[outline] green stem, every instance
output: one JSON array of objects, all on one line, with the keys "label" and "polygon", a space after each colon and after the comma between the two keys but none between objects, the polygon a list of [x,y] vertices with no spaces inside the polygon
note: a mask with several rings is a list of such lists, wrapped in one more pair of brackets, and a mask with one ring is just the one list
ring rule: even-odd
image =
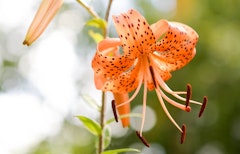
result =
[{"label": "green stem", "polygon": [[90,14],[92,16],[95,18],[99,18],[98,14],[89,6],[80,0],[76,0],[79,4],[83,6]]},{"label": "green stem", "polygon": [[[104,122],[105,124],[105,114],[106,102],[105,93],[106,92],[102,91],[102,104],[100,112],[100,124],[102,132],[101,133],[99,137],[98,148],[98,154],[101,154],[104,150],[104,137],[103,133],[105,125]],[[79,4],[83,6],[90,14],[92,16],[95,18],[100,18],[96,12],[89,6],[80,0],[76,0]],[[106,11],[105,18],[105,19],[108,24],[108,20],[111,7],[113,0],[109,0],[108,6]],[[106,38],[108,34],[107,33],[107,26],[103,33],[104,38]]]},{"label": "green stem", "polygon": [[[103,133],[104,129],[105,118],[105,114],[106,100],[105,93],[106,92],[102,91],[102,105],[100,115],[100,124],[102,131],[102,132]],[[104,147],[102,146],[104,146],[103,142],[104,144],[104,139],[103,134],[102,133],[100,136],[99,137],[99,145],[98,154],[100,154],[104,151]],[[105,18],[105,19],[108,24],[108,20],[111,7],[113,0],[109,0],[108,6],[106,11]],[[104,32],[104,38],[108,37],[107,36],[107,26]]]},{"label": "green stem", "polygon": [[105,16],[105,20],[108,21],[110,11],[112,4],[113,0],[109,0],[108,6],[107,9]]},{"label": "green stem", "polygon": [[105,98],[105,93],[106,92],[102,91],[102,103],[100,115],[100,124],[102,131],[102,132],[99,137],[98,153],[99,154],[101,154],[102,153],[104,148],[103,149],[104,138],[102,133],[104,132],[104,126],[105,120],[104,122],[105,116],[105,110],[106,104],[105,100],[106,96]]},{"label": "green stem", "polygon": [[[110,11],[112,4],[113,0],[109,0],[108,6],[106,12],[105,16],[105,20],[108,24],[108,20],[110,12]],[[106,38],[108,34],[107,29],[106,30],[104,34],[105,39]]]}]

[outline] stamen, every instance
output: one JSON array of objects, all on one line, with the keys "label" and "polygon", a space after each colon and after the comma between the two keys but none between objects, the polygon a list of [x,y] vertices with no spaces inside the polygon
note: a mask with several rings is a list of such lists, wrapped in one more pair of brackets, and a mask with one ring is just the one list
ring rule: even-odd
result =
[{"label": "stamen", "polygon": [[[186,94],[186,92],[178,92],[172,91],[162,79],[160,76],[155,76],[157,80],[157,81],[162,88],[167,92],[172,95],[176,98],[183,101],[186,101],[186,98],[180,96],[177,94]],[[198,105],[202,105],[203,104],[197,101],[191,100],[188,101],[191,103],[193,103]]]},{"label": "stamen", "polygon": [[207,102],[208,101],[207,96],[204,96],[203,102],[199,113],[199,117],[201,117],[205,109]]},{"label": "stamen", "polygon": [[[173,118],[166,107],[166,106],[163,100],[162,96],[160,92],[161,91],[158,85],[157,86],[156,92],[160,103],[165,113],[170,120],[176,127],[181,133],[182,131],[182,129],[180,127]],[[185,106],[184,107],[185,109]]]},{"label": "stamen", "polygon": [[184,124],[183,123],[182,128],[181,141],[180,140],[181,145],[185,140],[186,136],[186,125]]},{"label": "stamen", "polygon": [[191,98],[192,92],[191,84],[187,84],[187,88],[186,101],[186,108],[189,106]]},{"label": "stamen", "polygon": [[198,104],[201,105],[201,103],[191,100],[190,101],[191,96],[191,85],[189,84],[190,86],[187,86],[187,88],[189,87],[190,90],[188,95],[186,91],[172,91],[168,86],[163,80],[160,76],[155,76],[156,78],[156,80],[160,86],[160,87],[164,89],[164,91],[165,91],[170,94],[176,98],[181,100],[182,101],[186,101],[186,98],[184,98],[178,95],[183,94],[185,94],[190,96],[189,98],[189,102],[192,103]]},{"label": "stamen", "polygon": [[154,72],[152,66],[149,66],[149,68],[152,78],[155,89],[156,87],[156,82],[154,76]]},{"label": "stamen", "polygon": [[116,108],[115,100],[112,100],[112,108],[114,116],[116,122],[118,122],[118,117],[117,113]]},{"label": "stamen", "polygon": [[144,125],[146,112],[146,108],[147,94],[147,82],[148,81],[144,80],[144,86],[143,101],[142,114],[142,118],[140,130],[140,134],[142,137],[142,133]]},{"label": "stamen", "polygon": [[145,146],[150,147],[150,145],[145,138],[141,135],[140,135],[139,131],[136,131],[136,134]]},{"label": "stamen", "polygon": [[189,105],[187,106],[179,103],[171,99],[164,94],[162,90],[159,89],[162,96],[167,102],[178,108],[187,112],[190,112],[191,111],[191,107]]},{"label": "stamen", "polygon": [[123,106],[131,102],[137,95],[140,90],[140,89],[142,85],[143,76],[141,73],[141,77],[139,81],[142,81],[140,82],[139,83],[139,84],[133,95],[126,101],[122,103],[117,105],[116,108]]}]

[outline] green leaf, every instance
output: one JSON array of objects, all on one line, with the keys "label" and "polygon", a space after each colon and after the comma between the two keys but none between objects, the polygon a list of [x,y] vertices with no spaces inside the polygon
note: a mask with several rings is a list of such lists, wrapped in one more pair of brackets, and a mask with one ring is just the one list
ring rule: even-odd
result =
[{"label": "green leaf", "polygon": [[76,116],[84,125],[90,133],[91,133],[96,136],[102,135],[101,134],[101,128],[99,124],[95,121],[87,117],[83,116]]},{"label": "green leaf", "polygon": [[88,31],[89,35],[93,38],[96,43],[98,43],[105,38],[104,37],[103,35],[107,34],[106,33],[107,26],[107,22],[104,19],[98,18],[94,18],[90,20],[86,23],[86,26],[94,27],[101,30],[101,34],[100,32],[95,32],[92,30],[90,30]]},{"label": "green leaf", "polygon": [[140,153],[140,150],[131,148],[126,148],[122,149],[118,149],[105,151],[100,154],[117,154],[125,152],[135,152]]},{"label": "green leaf", "polygon": [[91,26],[94,27],[99,28],[104,31],[105,31],[106,27],[107,27],[107,23],[104,19],[98,18],[94,18],[90,20],[86,23],[87,26]]},{"label": "green leaf", "polygon": [[107,127],[105,127],[104,132],[104,149],[105,149],[110,145],[111,141],[111,136],[110,129]]},{"label": "green leaf", "polygon": [[102,34],[101,34],[97,32],[92,31],[94,30],[89,30],[88,33],[90,36],[91,37],[92,37],[95,42],[98,43],[105,38],[104,37]]}]

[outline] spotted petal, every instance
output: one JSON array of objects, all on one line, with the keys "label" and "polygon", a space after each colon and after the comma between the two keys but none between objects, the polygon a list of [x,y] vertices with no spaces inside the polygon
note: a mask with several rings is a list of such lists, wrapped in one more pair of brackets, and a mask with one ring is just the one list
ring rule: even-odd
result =
[{"label": "spotted petal", "polygon": [[126,56],[120,54],[119,47],[118,47],[121,43],[119,39],[112,39],[108,38],[100,42],[97,47],[97,51],[92,62],[92,67],[94,70],[95,84],[97,88],[106,91],[118,92],[119,93],[124,92],[128,92],[133,89],[136,88],[137,80],[137,74],[139,67],[139,66],[135,64],[138,60],[133,60]]},{"label": "spotted petal", "polygon": [[148,52],[153,52],[148,47],[155,43],[155,38],[153,33],[149,25],[143,16],[136,11],[134,10],[130,10],[126,13],[121,14],[118,16],[113,16],[113,19],[122,44],[123,50],[125,55],[131,58],[135,58],[136,55],[137,57],[141,54]]},{"label": "spotted petal", "polygon": [[[198,40],[198,36],[197,34],[193,29],[186,25],[180,23],[174,22],[169,22],[165,20],[161,20],[156,23],[152,25],[151,26],[152,29],[157,41],[155,48],[156,52],[153,53],[154,61],[163,71],[171,72],[181,68],[190,62],[195,55],[196,50],[195,46]],[[158,39],[163,35],[164,35],[162,39]]]},{"label": "spotted petal", "polygon": [[110,79],[105,82],[102,88],[102,90],[106,91],[110,91],[118,93],[126,93],[130,92],[135,89],[136,89],[139,84],[141,81],[140,77],[142,76],[138,74],[141,72],[139,71],[140,67],[140,63],[138,63],[132,67],[128,70],[115,78]]}]

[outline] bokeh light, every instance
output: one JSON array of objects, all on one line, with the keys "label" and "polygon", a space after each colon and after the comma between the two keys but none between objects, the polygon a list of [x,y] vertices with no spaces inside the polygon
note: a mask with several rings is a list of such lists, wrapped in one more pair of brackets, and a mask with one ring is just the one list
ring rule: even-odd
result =
[{"label": "bokeh light", "polygon": [[[146,113],[145,120],[144,124],[143,131],[148,131],[153,128],[156,123],[156,116],[155,111],[148,106],[146,108]],[[143,118],[137,117],[131,117],[131,127],[137,131],[139,131],[141,127],[142,119]],[[134,107],[132,110],[133,113],[137,113],[142,114],[142,110],[143,106],[141,105],[137,105],[139,106]]]}]

